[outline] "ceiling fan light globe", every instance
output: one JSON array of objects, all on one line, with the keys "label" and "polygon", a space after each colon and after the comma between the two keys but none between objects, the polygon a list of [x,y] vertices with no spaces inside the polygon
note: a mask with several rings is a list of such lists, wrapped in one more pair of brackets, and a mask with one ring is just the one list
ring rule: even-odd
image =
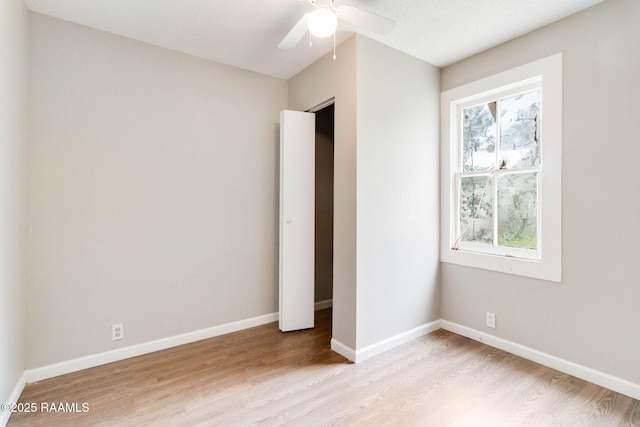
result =
[{"label": "ceiling fan light globe", "polygon": [[310,13],[307,23],[309,31],[313,36],[321,38],[327,37],[335,33],[337,25],[337,17],[334,12],[327,8],[319,8]]}]

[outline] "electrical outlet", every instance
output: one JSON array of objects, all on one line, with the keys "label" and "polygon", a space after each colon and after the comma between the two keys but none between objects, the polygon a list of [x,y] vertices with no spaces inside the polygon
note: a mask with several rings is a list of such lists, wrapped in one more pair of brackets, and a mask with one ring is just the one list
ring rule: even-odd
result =
[{"label": "electrical outlet", "polygon": [[120,340],[124,338],[124,327],[123,323],[118,323],[120,324],[116,324],[112,325],[112,339],[113,341],[118,340]]},{"label": "electrical outlet", "polygon": [[494,313],[488,312],[486,314],[486,326],[490,328],[496,328],[496,316]]}]

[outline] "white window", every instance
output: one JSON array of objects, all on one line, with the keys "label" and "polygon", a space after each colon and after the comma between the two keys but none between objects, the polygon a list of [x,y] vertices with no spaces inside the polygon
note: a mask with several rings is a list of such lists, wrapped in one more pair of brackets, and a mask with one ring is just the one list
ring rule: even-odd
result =
[{"label": "white window", "polygon": [[562,55],[553,56],[443,92],[441,101],[442,133],[442,213],[441,260],[445,262],[561,282],[561,175],[562,103]]}]

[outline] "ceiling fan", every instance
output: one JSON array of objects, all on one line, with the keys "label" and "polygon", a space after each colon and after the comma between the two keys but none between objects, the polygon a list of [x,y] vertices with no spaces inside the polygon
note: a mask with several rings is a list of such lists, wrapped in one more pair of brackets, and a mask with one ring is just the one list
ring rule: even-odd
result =
[{"label": "ceiling fan", "polygon": [[279,44],[279,48],[284,49],[290,49],[295,47],[305,35],[308,31],[314,36],[322,38],[334,35],[339,21],[342,21],[351,25],[356,31],[361,30],[372,32],[381,35],[387,34],[395,27],[395,21],[353,6],[346,5],[334,6],[334,0],[308,0],[314,6],[314,10],[304,15],[294,26]]}]

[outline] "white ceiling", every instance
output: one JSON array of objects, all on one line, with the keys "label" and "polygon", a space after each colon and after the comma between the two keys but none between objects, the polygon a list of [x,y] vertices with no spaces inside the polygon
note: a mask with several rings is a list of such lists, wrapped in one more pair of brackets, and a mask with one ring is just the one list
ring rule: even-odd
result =
[{"label": "white ceiling", "polygon": [[[332,49],[332,39],[314,39],[311,49],[306,38],[294,49],[282,50],[276,46],[303,14],[313,9],[307,0],[25,0],[27,7],[33,11],[210,60],[285,79],[294,75]],[[336,4],[350,4],[398,21],[393,31],[385,36],[362,33],[384,44],[440,67],[447,65],[567,16],[605,0],[336,0]],[[344,26],[337,36],[338,44],[352,35]]]}]

